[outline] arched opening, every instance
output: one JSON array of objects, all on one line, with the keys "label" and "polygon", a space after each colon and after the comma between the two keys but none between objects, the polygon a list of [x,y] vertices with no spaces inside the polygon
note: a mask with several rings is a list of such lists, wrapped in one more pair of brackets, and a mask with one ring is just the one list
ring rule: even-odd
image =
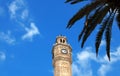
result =
[{"label": "arched opening", "polygon": [[65,40],[63,38],[63,43],[65,43]]},{"label": "arched opening", "polygon": [[62,43],[62,39],[60,39],[61,44]]}]

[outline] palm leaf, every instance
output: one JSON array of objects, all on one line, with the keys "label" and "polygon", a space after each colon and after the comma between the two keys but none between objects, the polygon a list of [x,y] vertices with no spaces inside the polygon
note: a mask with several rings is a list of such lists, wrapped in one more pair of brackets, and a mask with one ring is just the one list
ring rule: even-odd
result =
[{"label": "palm leaf", "polygon": [[[83,35],[89,24],[88,25],[88,21],[89,23],[93,21],[91,20],[93,20],[95,16],[91,16],[88,20],[88,15],[86,15],[86,19],[85,24],[82,31],[81,32],[78,37],[79,42],[80,40]],[[96,13],[103,7],[98,7],[95,11],[95,13]],[[95,15],[96,14],[94,14],[94,15]]]},{"label": "palm leaf", "polygon": [[66,3],[70,2],[71,4],[75,4],[79,2],[85,1],[89,1],[87,0],[68,0],[64,3]]},{"label": "palm leaf", "polygon": [[118,27],[120,30],[120,10],[119,10],[116,18]]},{"label": "palm leaf", "polygon": [[78,37],[78,41],[80,41],[81,38],[85,32],[88,27],[87,24],[87,22],[86,22],[81,32]]},{"label": "palm leaf", "polygon": [[104,21],[101,26],[101,27],[96,36],[96,40],[95,44],[96,50],[96,56],[98,56],[98,51],[102,38],[104,32],[107,24],[108,24],[108,22],[111,16],[111,13],[107,18],[106,17]]},{"label": "palm leaf", "polygon": [[71,2],[71,4],[75,4],[86,0],[73,0],[75,1]]},{"label": "palm leaf", "polygon": [[98,0],[94,2],[93,2],[90,4],[88,4],[80,10],[72,17],[68,23],[67,28],[71,28],[74,23],[78,20],[82,18],[82,17],[86,15],[90,12],[101,4],[103,4],[103,2]]},{"label": "palm leaf", "polygon": [[112,26],[115,14],[114,12],[113,12],[111,17],[107,25],[106,30],[105,36],[106,38],[106,51],[109,61],[110,59],[110,48],[111,36]]},{"label": "palm leaf", "polygon": [[71,1],[74,1],[72,0],[66,0],[65,3],[67,3]]},{"label": "palm leaf", "polygon": [[[83,1],[90,1],[92,2],[88,4],[78,11],[69,21],[67,25],[67,28],[71,28],[77,21],[86,16],[86,18],[84,26],[80,34],[79,35],[78,39],[79,41],[82,37],[82,40],[81,47],[83,47],[85,42],[86,42],[87,39],[96,27],[98,25],[102,22],[101,27],[96,36],[96,40],[95,44],[96,50],[96,57],[98,54],[99,47],[104,33],[105,31],[106,47],[106,52],[107,56],[109,59],[110,61],[110,50],[111,36],[112,26],[115,15],[116,17],[117,22],[119,30],[120,28],[120,1],[118,0],[66,0],[66,2],[70,2],[72,4],[76,4]],[[101,7],[99,6],[103,7],[101,8],[96,12],[95,12],[97,8]],[[108,13],[109,11],[109,15]],[[105,16],[105,20],[104,18]]]},{"label": "palm leaf", "polygon": [[89,23],[88,21],[89,28],[88,26],[87,30],[84,35],[83,38],[81,46],[82,48],[84,45],[84,44],[88,37],[92,32],[95,28],[100,20],[101,15],[104,14],[103,11],[106,11],[106,15],[108,10],[109,10],[108,7],[105,7],[103,8],[98,12],[96,12],[93,16],[93,18],[91,22]]}]

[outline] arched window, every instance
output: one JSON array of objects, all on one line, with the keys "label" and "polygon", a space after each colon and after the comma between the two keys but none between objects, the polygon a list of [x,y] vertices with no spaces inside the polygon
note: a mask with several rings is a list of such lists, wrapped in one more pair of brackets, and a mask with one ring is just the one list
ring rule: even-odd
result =
[{"label": "arched window", "polygon": [[63,38],[63,43],[65,43],[65,40]]},{"label": "arched window", "polygon": [[61,44],[62,43],[62,39],[60,39]]}]

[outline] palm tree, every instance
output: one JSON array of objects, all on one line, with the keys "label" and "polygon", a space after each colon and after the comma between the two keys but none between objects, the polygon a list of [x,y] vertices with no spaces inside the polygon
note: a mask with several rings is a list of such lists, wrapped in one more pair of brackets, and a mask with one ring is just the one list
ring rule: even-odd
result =
[{"label": "palm tree", "polygon": [[80,3],[81,2],[86,1],[90,1],[88,5],[87,3],[86,6],[85,6],[78,11],[69,21],[67,27],[67,28],[71,28],[74,24],[76,22],[82,18],[85,17],[85,23],[83,28],[80,34],[79,35],[78,40],[81,40],[82,37],[82,40],[81,47],[83,47],[85,42],[92,32],[96,27],[98,24],[100,27],[100,28],[96,36],[95,46],[96,50],[96,56],[98,56],[99,47],[104,33],[105,37],[106,43],[106,53],[108,57],[109,61],[110,59],[110,48],[111,36],[112,26],[114,19],[115,16],[119,30],[120,28],[120,0],[67,0],[66,3],[68,3],[68,2],[72,4]]}]

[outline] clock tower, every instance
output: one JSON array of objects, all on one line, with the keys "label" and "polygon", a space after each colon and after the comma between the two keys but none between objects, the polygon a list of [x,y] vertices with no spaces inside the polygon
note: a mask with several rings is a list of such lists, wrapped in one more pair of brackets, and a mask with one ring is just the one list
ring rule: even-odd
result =
[{"label": "clock tower", "polygon": [[55,44],[53,45],[52,54],[54,56],[52,56],[54,71],[54,76],[72,76],[71,65],[72,64],[72,60],[71,56],[72,50],[71,46],[67,43],[67,38],[64,36],[57,36]]}]

